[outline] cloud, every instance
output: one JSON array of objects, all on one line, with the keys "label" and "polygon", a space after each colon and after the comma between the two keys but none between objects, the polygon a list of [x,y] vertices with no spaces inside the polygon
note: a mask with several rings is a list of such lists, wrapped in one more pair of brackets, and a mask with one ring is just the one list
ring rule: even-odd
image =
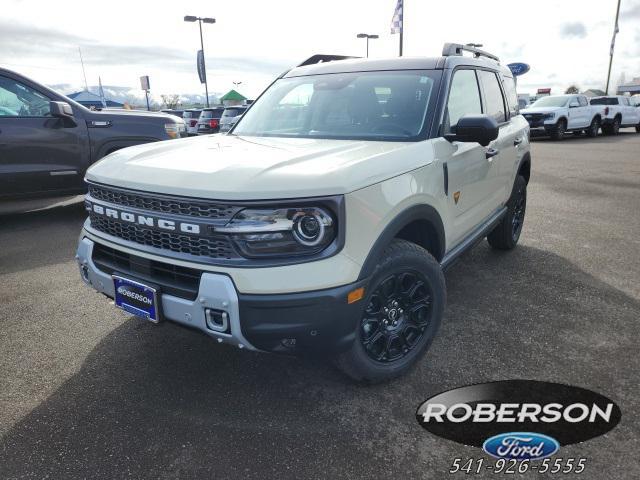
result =
[{"label": "cloud", "polygon": [[640,19],[640,2],[635,3],[623,9],[620,13],[620,21],[630,20],[635,19]]},{"label": "cloud", "polygon": [[582,22],[570,22],[562,25],[560,34],[564,38],[585,38],[587,35],[587,30],[585,26]]},{"label": "cloud", "polygon": [[[105,43],[60,31],[44,29],[28,25],[0,20],[0,58],[16,58],[22,62],[26,59],[36,61],[40,59],[58,59],[62,62],[67,61],[70,55],[77,55],[78,45],[82,48],[84,63],[88,66],[160,66],[164,69],[176,72],[192,72],[195,67],[196,59],[195,51],[191,52],[159,45],[124,45]],[[207,65],[211,70],[269,73],[281,73],[288,65],[258,58],[232,57],[211,57],[207,55]]]}]

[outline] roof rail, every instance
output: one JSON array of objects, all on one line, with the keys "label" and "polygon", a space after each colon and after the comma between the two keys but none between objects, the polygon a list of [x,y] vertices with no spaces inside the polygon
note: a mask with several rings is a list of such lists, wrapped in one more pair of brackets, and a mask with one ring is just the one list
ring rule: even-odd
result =
[{"label": "roof rail", "polygon": [[497,62],[500,61],[498,57],[487,52],[479,49],[472,45],[466,45],[451,43],[445,43],[443,49],[442,55],[446,57],[449,56],[462,56],[464,51],[468,52],[473,53],[474,58],[478,58],[482,56],[493,60]]},{"label": "roof rail", "polygon": [[299,67],[320,63],[332,61],[336,61],[348,59],[360,58],[362,57],[349,56],[335,55],[331,55],[317,54],[310,57],[303,62],[296,66]]}]

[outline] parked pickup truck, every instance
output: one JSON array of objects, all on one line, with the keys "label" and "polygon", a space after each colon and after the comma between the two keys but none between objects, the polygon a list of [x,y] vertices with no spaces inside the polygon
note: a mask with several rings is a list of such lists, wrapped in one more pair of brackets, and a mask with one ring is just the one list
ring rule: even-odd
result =
[{"label": "parked pickup truck", "polygon": [[561,140],[568,131],[581,133],[583,130],[589,137],[596,137],[601,126],[604,110],[603,106],[590,106],[586,96],[577,94],[575,95],[564,95],[548,96],[541,98],[525,109],[521,110],[522,114],[529,123],[532,135],[537,133],[549,135],[553,140]]},{"label": "parked pickup truck", "polygon": [[590,99],[590,104],[598,107],[603,108],[602,125],[602,130],[604,134],[611,135],[616,135],[621,127],[635,127],[636,131],[640,131],[640,109],[632,104],[629,97],[621,96],[603,96],[601,97],[595,97]]},{"label": "parked pickup truck", "polygon": [[159,113],[123,110],[92,111],[70,99],[40,84],[14,72],[0,68],[0,199],[3,209],[8,206],[7,200],[20,200],[82,193],[86,190],[83,180],[85,172],[89,166],[110,153],[128,146],[186,136],[185,123],[176,116]]}]

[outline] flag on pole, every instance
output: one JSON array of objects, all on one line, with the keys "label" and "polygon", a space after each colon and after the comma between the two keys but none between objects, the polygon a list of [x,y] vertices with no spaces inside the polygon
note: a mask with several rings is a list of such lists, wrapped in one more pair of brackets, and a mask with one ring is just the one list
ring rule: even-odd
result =
[{"label": "flag on pole", "polygon": [[391,24],[391,34],[402,33],[403,29],[403,0],[398,0],[394,13]]},{"label": "flag on pole", "polygon": [[101,79],[99,76],[99,93],[101,101],[103,108],[106,108],[107,106],[101,81]]}]

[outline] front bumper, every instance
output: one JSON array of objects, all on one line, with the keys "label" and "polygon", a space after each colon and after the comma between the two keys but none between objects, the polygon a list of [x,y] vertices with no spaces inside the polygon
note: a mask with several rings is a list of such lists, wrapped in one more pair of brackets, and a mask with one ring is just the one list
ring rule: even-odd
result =
[{"label": "front bumper", "polygon": [[[161,309],[163,318],[201,331],[221,343],[226,343],[242,348],[292,354],[322,354],[342,351],[348,348],[355,337],[356,325],[362,314],[364,300],[348,304],[346,295],[353,290],[365,285],[366,281],[324,290],[283,294],[244,294],[238,293],[230,277],[223,274],[202,271],[197,295],[193,301],[161,292]],[[93,261],[94,241],[85,237],[80,240],[76,256],[83,280],[97,291],[111,298],[115,295],[112,274],[100,270]],[[229,319],[229,330],[225,333],[211,330],[207,325],[205,309],[226,311]],[[126,276],[128,272],[119,272]]]}]

